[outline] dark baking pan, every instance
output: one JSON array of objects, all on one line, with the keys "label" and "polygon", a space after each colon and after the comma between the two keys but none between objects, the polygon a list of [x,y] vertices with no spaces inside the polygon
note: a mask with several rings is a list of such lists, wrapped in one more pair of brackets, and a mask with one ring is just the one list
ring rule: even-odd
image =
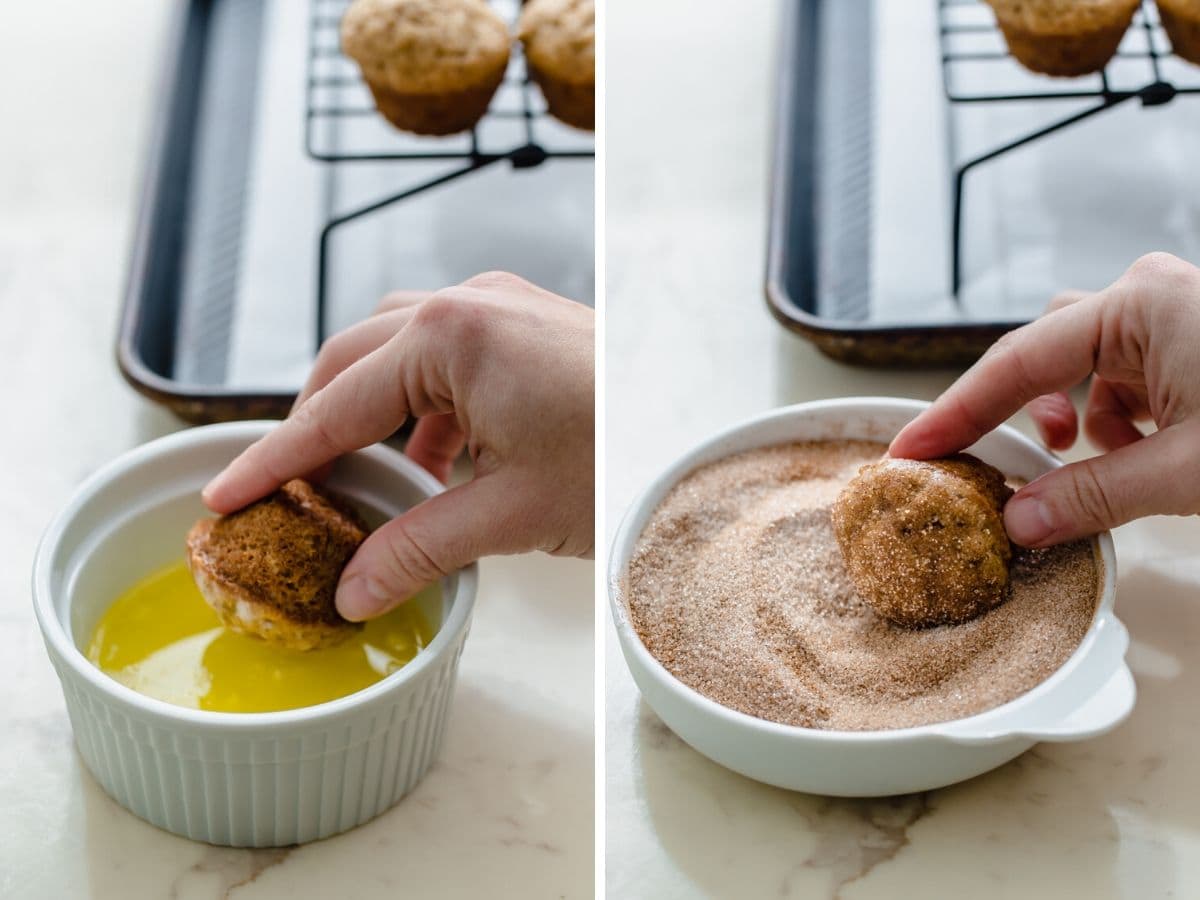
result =
[{"label": "dark baking pan", "polygon": [[[213,217],[225,216],[226,241],[208,242],[213,251],[225,254],[205,261],[207,286],[185,287],[184,261],[194,254],[197,225],[195,195],[203,128],[213,127],[213,111],[220,111],[226,135],[248,130],[257,71],[256,59],[263,21],[261,3],[198,2],[181,3],[168,29],[162,66],[163,78],[155,107],[117,346],[117,362],[124,377],[135,389],[192,423],[285,415],[294,397],[287,391],[228,386],[223,379],[227,344],[211,336],[229,333],[233,292],[219,282],[218,267],[237,268],[238,214],[248,179],[247,151],[232,141],[223,141],[228,151],[220,177],[225,188],[223,209],[207,212]],[[211,325],[194,333],[205,340],[193,341],[183,313],[185,302],[195,303]],[[186,351],[198,360],[197,368],[210,376],[185,380],[176,369],[181,354]],[[209,153],[219,152],[209,139]]]},{"label": "dark baking pan", "polygon": [[[181,3],[166,40],[161,89],[154,116],[117,347],[119,369],[134,388],[191,422],[284,416],[324,336],[370,314],[380,296],[393,288],[434,290],[489,269],[508,269],[585,303],[593,290],[592,137],[549,119],[537,88],[529,83],[518,51],[488,113],[471,134],[426,139],[397,132],[379,116],[354,64],[339,53],[338,26],[346,0],[189,0]],[[493,0],[498,11],[512,20],[520,9],[514,0]]]},{"label": "dark baking pan", "polygon": [[[766,284],[768,308],[783,325],[811,341],[826,355],[848,363],[882,366],[968,365],[1001,335],[1020,322],[946,322],[913,324],[873,322],[870,297],[870,198],[863,186],[870,184],[871,44],[870,3],[863,0],[791,0],[785,3],[779,60]],[[847,44],[853,34],[857,45]]]},{"label": "dark baking pan", "polygon": [[[1040,314],[1047,301],[1062,287],[1099,289],[1140,254],[1156,248],[1195,257],[1197,235],[1162,223],[1193,210],[1165,211],[1197,193],[1196,168],[1173,158],[1200,136],[1190,104],[1200,93],[1200,70],[1172,55],[1151,3],[1142,4],[1118,52],[1102,72],[1076,79],[1052,79],[1030,73],[1011,58],[988,6],[977,0],[930,0],[900,9],[867,0],[789,0],[785,6],[780,52],[766,285],[768,305],[778,320],[839,360],[868,365],[963,365],[972,361],[1002,334]],[[1142,110],[1171,105],[1166,114]]]}]

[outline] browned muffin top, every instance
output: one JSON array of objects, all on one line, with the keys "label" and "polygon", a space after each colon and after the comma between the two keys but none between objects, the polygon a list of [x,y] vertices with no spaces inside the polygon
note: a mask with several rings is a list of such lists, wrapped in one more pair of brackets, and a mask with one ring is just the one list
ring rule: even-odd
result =
[{"label": "browned muffin top", "polygon": [[1039,34],[1071,36],[1112,27],[1121,20],[1128,21],[1139,4],[1139,0],[986,0],[998,16],[1028,32]]},{"label": "browned muffin top", "polygon": [[518,23],[518,33],[531,66],[551,77],[573,84],[595,84],[595,23],[594,0],[528,0]]},{"label": "browned muffin top", "polygon": [[419,94],[466,90],[482,82],[490,81],[507,64],[511,40],[505,23],[484,0],[354,0],[341,21],[341,49],[359,64],[366,79],[399,92]]},{"label": "browned muffin top", "polygon": [[860,595],[881,616],[910,628],[966,621],[1001,603],[1006,596],[1012,552],[1000,510],[1012,493],[1000,471],[965,453],[944,459],[925,461],[890,458],[862,467],[837,498],[831,509],[833,527],[849,573]]}]

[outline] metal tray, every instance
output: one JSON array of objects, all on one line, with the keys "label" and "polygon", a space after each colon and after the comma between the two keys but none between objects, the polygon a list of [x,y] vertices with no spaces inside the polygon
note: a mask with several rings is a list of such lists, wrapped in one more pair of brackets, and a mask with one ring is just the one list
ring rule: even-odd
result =
[{"label": "metal tray", "polygon": [[[780,55],[766,283],[768,306],[777,319],[836,359],[859,364],[900,366],[967,365],[1002,334],[1036,316],[1057,289],[1102,287],[1143,251],[1162,248],[1187,256],[1200,255],[1200,234],[1185,223],[1200,221],[1200,202],[1191,200],[1200,184],[1182,149],[1196,144],[1200,120],[1183,106],[1200,91],[1200,70],[1172,56],[1151,4],[1144,3],[1112,63],[1101,74],[1075,79],[1052,79],[1027,73],[1009,55],[989,9],[981,0],[930,0],[924,5],[861,0],[791,0],[785,7]],[[1178,109],[1148,115],[1143,109],[1164,106],[1179,97]],[[1096,220],[1113,226],[1100,233]]]},{"label": "metal tray", "polygon": [[[518,47],[491,109],[473,132],[444,139],[400,134],[379,117],[355,65],[337,50],[337,24],[348,0],[186,0],[169,29],[117,342],[118,366],[131,386],[190,422],[285,416],[323,337],[369,314],[383,292],[393,288],[436,289],[487,269],[507,268],[575,300],[593,301],[593,137],[551,120],[540,95],[527,78]],[[519,10],[519,0],[492,0],[500,13],[511,20]]]}]

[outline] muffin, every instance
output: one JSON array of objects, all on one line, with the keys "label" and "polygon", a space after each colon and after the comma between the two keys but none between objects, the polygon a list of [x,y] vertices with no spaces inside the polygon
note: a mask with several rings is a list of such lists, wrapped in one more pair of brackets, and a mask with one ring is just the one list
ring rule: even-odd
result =
[{"label": "muffin", "polygon": [[540,87],[551,115],[568,124],[584,130],[595,130],[595,17],[593,0],[530,0],[525,6],[518,23],[518,32],[523,45],[529,75]]},{"label": "muffin", "polygon": [[342,52],[356,61],[381,113],[397,128],[419,134],[444,135],[471,129],[485,113],[507,67],[511,41],[505,22],[482,0],[354,0],[341,21]]},{"label": "muffin", "polygon": [[1102,70],[1115,53],[1141,0],[987,0],[1005,37],[1010,52],[1023,65],[1034,72],[1061,77],[1072,77]]},{"label": "muffin", "polygon": [[1200,0],[1157,0],[1157,6],[1163,26],[1169,38],[1174,52],[1179,56],[1193,63],[1200,65]]},{"label": "muffin", "polygon": [[203,518],[194,525],[187,537],[187,563],[199,590],[226,628],[292,649],[305,650],[334,645],[362,627],[340,617],[333,602],[341,572],[368,534],[367,526],[347,503],[301,479],[293,479],[269,496],[237,512],[215,519]]},{"label": "muffin", "polygon": [[1012,549],[1003,524],[1002,508],[1012,493],[1001,472],[966,453],[944,459],[924,461],[888,458],[861,468],[831,506],[831,519],[847,572],[860,596],[879,615],[903,627],[916,628],[965,622],[1000,604],[1007,596]]}]

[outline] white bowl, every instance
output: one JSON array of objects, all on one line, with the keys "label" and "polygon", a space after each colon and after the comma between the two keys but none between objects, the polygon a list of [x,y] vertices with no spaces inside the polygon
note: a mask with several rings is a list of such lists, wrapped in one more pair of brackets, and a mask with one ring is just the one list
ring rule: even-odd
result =
[{"label": "white bowl", "polygon": [[[1113,613],[1116,573],[1113,545],[1108,532],[1096,537],[1105,574],[1095,616],[1081,644],[1061,668],[1032,690],[999,707],[962,719],[912,728],[858,732],[809,729],[770,722],[729,709],[699,694],[673,676],[648,652],[631,623],[619,585],[637,540],[658,504],[675,484],[697,467],[745,450],[797,440],[838,439],[889,440],[928,403],[886,398],[856,398],[806,403],[769,412],[720,433],[684,455],[649,486],[626,515],[615,538],[608,569],[610,605],[623,654],[644,699],[677,735],[707,757],[748,777],[788,789],[838,796],[880,796],[927,790],[961,781],[995,768],[1041,741],[1070,741],[1092,737],[1112,729],[1131,713],[1136,688],[1124,658],[1129,635]],[[1010,476],[1030,480],[1063,463],[1012,428],[1003,426],[969,449]]]},{"label": "white bowl", "polygon": [[[477,569],[469,567],[442,581],[442,608],[427,610],[439,627],[430,645],[405,667],[364,690],[320,705],[281,712],[238,714],[183,708],[139,694],[100,671],[80,652],[110,601],[143,576],[182,557],[187,527],[204,513],[199,489],[241,451],[269,431],[275,422],[242,422],[190,429],[156,440],[125,454],[90,477],[48,527],[37,550],[33,575],[33,602],[50,658],[58,674],[81,758],[108,794],[135,814],[164,829],[197,840],[233,846],[282,846],[323,838],[358,825],[388,809],[419,782],[438,752],[477,589]],[[332,488],[363,506],[390,517],[443,490],[437,480],[397,451],[378,445],[340,459],[328,481]]]}]

